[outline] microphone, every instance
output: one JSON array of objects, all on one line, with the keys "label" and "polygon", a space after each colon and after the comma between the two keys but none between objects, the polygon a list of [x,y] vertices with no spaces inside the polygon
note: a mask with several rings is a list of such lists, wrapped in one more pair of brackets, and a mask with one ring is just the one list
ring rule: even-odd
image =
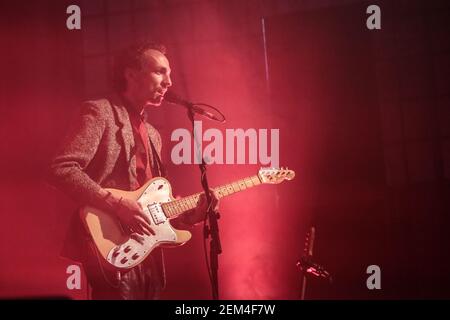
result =
[{"label": "microphone", "polygon": [[189,107],[195,104],[194,103],[187,101],[183,99],[176,94],[171,92],[172,91],[167,91],[165,95],[164,96],[164,100],[171,103],[176,104],[182,105],[188,107]]},{"label": "microphone", "polygon": [[217,121],[222,122],[224,121],[220,119],[213,114],[198,106],[197,104],[183,99],[176,94],[169,91],[168,90],[164,96],[164,100],[170,103],[180,105],[185,107],[189,110],[191,110],[196,113],[204,116],[208,118]]}]

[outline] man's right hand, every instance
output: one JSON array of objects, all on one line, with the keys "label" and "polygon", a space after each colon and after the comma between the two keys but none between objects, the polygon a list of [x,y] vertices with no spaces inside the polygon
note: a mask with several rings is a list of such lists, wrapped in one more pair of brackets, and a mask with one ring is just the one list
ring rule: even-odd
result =
[{"label": "man's right hand", "polygon": [[140,234],[144,234],[148,235],[152,234],[154,235],[155,233],[150,226],[151,222],[149,218],[145,215],[142,208],[139,203],[133,200],[122,198],[118,202],[116,214],[119,219],[123,224],[127,226],[134,232]]}]

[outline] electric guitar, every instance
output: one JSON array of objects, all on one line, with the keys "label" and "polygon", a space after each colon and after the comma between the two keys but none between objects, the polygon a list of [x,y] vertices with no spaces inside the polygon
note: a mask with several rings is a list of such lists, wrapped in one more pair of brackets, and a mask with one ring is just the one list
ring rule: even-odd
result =
[{"label": "electric guitar", "polygon": [[[145,213],[151,220],[151,227],[155,233],[154,235],[129,234],[123,230],[118,218],[114,215],[89,206],[84,207],[80,209],[80,217],[86,229],[91,236],[101,259],[102,265],[112,270],[124,270],[132,268],[141,263],[158,246],[170,247],[182,245],[191,239],[191,232],[184,230],[177,230],[171,226],[169,221],[196,207],[201,193],[197,193],[180,199],[174,199],[169,181],[161,177],[157,177],[150,180],[140,188],[134,191],[125,191],[114,189],[108,189],[113,195],[134,200],[141,204]],[[237,192],[262,184],[278,184],[285,180],[292,180],[295,175],[294,171],[286,169],[261,168],[256,175],[214,188],[219,199]]]}]

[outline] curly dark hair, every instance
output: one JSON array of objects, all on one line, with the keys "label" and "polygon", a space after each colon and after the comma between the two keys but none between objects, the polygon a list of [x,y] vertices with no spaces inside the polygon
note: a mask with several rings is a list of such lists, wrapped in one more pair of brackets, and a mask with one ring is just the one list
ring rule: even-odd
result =
[{"label": "curly dark hair", "polygon": [[143,55],[147,50],[151,49],[156,50],[160,52],[165,55],[167,50],[165,46],[161,44],[152,42],[143,42],[134,44],[128,47],[115,56],[114,60],[113,77],[113,85],[114,89],[118,92],[122,92],[126,90],[126,80],[124,74],[126,68],[131,68],[140,69],[142,66],[142,59]]}]

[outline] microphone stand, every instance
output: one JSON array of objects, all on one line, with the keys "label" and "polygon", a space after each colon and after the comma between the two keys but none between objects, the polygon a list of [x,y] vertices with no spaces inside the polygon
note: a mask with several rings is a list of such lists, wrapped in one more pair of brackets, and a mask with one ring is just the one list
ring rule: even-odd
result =
[{"label": "microphone stand", "polygon": [[306,237],[305,245],[304,250],[304,255],[298,260],[296,264],[299,268],[301,272],[302,281],[301,284],[300,299],[305,300],[307,280],[308,280],[308,275],[313,276],[319,278],[327,279],[332,284],[332,277],[330,273],[324,269],[324,267],[316,263],[312,260],[313,254],[313,250],[315,238],[315,227],[311,227]]},{"label": "microphone stand", "polygon": [[[201,172],[201,182],[207,201],[207,215],[209,227],[204,223],[204,237],[206,241],[211,235],[210,246],[210,276],[213,300],[219,300],[218,273],[218,255],[222,253],[222,250],[219,232],[218,220],[220,216],[219,212],[214,210],[212,203],[212,197],[208,182],[206,168],[206,164],[202,156],[199,153],[197,156],[201,157],[201,163],[198,165]],[[195,144],[199,145],[195,132],[194,116],[195,112],[193,106],[195,104],[189,103],[187,107],[188,112],[187,113],[192,125],[192,132]]]}]

